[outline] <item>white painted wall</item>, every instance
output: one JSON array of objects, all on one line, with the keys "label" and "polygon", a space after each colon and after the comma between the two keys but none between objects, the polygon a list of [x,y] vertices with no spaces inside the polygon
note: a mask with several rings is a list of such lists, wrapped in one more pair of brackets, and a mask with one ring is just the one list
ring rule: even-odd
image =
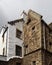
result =
[{"label": "white painted wall", "polygon": [[4,54],[6,57],[6,40],[7,32],[5,33],[4,38],[4,43],[3,40],[3,36],[2,38],[3,32],[6,30],[3,28],[0,34],[0,55],[3,55],[3,48],[5,48],[5,53]]},{"label": "white painted wall", "polygon": [[[23,31],[23,22],[19,22],[14,25],[7,24],[8,28],[8,29],[5,34],[6,34],[5,39],[7,39],[7,62],[10,58],[12,58],[16,57],[23,58],[23,52],[24,54],[23,49],[23,41],[20,39],[16,37],[16,28],[22,31]],[[22,47],[22,57],[16,56],[15,53],[15,46],[18,45]],[[0,46],[1,50],[3,46],[2,43],[3,44],[2,40],[1,41],[0,45],[1,43],[1,48]],[[2,39],[2,38],[1,37],[2,32],[0,35],[0,39]],[[2,56],[2,53],[0,49],[1,54]],[[5,44],[4,46],[6,46],[6,44]],[[5,42],[6,43],[6,40]]]}]

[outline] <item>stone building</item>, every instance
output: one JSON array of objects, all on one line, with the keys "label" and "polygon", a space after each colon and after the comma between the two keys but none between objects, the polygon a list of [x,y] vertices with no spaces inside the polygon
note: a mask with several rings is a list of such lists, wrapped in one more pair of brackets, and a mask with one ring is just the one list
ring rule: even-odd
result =
[{"label": "stone building", "polygon": [[25,21],[23,29],[24,37],[24,56],[22,65],[52,65],[52,24],[48,25],[46,24],[44,20],[43,20],[41,15],[31,10],[29,10],[29,11],[25,18]]},{"label": "stone building", "polygon": [[[48,26],[44,20],[43,20],[41,15],[31,10],[29,10],[28,13],[27,13],[23,11],[23,17],[24,18],[20,19],[14,21],[8,22],[8,27],[6,27],[7,30],[5,31],[8,31],[8,34],[9,32],[10,30],[10,34],[9,34],[8,35],[8,42],[10,43],[7,43],[8,47],[7,45],[7,50],[8,50],[10,51],[7,51],[7,56],[6,57],[3,55],[4,56],[0,56],[0,64],[3,65],[52,65],[52,24],[51,22]],[[16,51],[16,44],[18,47]],[[16,52],[18,54],[16,57]],[[17,34],[17,38],[16,39],[16,34]],[[19,56],[19,51],[20,51],[20,55]],[[5,57],[6,59],[5,61],[4,59]],[[16,32],[17,30],[17,33]],[[20,50],[21,49],[21,52]]]}]

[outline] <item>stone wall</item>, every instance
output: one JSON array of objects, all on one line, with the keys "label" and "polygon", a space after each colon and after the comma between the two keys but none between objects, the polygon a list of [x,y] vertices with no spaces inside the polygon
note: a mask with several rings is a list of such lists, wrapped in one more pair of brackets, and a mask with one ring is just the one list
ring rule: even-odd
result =
[{"label": "stone wall", "polygon": [[[34,15],[31,11],[30,13],[29,11],[27,21],[28,22],[24,23],[24,31],[23,29],[24,33],[24,50],[27,45],[28,47],[27,51],[28,49],[27,53],[29,53],[36,50],[37,49],[41,48],[41,19],[39,15],[35,13],[37,16],[36,18],[36,15],[34,19]],[[30,23],[28,24],[27,24],[29,21],[30,19]]]},{"label": "stone wall", "polygon": [[[24,55],[26,56],[24,56],[22,65],[33,65],[34,62],[36,65],[42,65],[42,56],[40,48],[41,48],[41,16],[39,14],[32,12],[34,11],[29,11],[27,21],[28,22],[24,23],[24,31],[23,29],[24,33]],[[37,50],[38,50],[38,51],[37,52]],[[26,52],[25,53],[25,51],[26,51]]]},{"label": "stone wall", "polygon": [[0,65],[8,65],[8,62],[6,61],[0,61]]},{"label": "stone wall", "polygon": [[35,65],[42,65],[42,59],[41,50],[38,51],[34,53],[30,53],[32,54],[27,55],[24,57],[22,65],[33,65],[33,62],[35,62]]},{"label": "stone wall", "polygon": [[42,47],[47,50],[51,52],[52,52],[52,32],[51,34],[50,29],[48,25],[43,21],[41,22],[42,24],[42,28],[41,26],[42,30]]},{"label": "stone wall", "polygon": [[[50,65],[50,63],[52,63],[52,53],[51,53],[48,51],[44,49],[43,51],[42,49],[42,61],[43,63],[41,64],[46,65]],[[51,64],[51,65],[52,65],[52,64]]]},{"label": "stone wall", "polygon": [[0,59],[0,65],[18,65],[15,63],[19,63],[21,65],[22,61],[22,59],[18,58],[13,58],[8,61],[1,61]]},{"label": "stone wall", "polygon": [[[49,65],[50,62],[51,62],[52,58],[51,52],[52,52],[52,46],[50,47],[50,41],[51,39],[50,38],[51,36],[50,36],[49,30],[50,30],[49,26],[44,22],[45,21],[40,18],[40,16],[38,14],[32,11],[31,11],[28,13],[28,18],[27,18],[27,21],[24,23],[24,51],[26,51],[26,52],[24,52],[25,55],[23,61],[22,65],[33,65],[34,60],[36,65]],[[36,50],[40,49],[39,51],[36,51]],[[28,21],[30,21],[29,23]],[[29,20],[30,19],[30,20]],[[36,51],[36,52],[35,51]]]}]

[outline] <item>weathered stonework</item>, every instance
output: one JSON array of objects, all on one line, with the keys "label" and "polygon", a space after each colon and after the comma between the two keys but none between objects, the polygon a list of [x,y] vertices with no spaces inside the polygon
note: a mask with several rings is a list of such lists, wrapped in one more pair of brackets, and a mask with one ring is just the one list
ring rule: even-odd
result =
[{"label": "weathered stonework", "polygon": [[[40,15],[39,17],[37,13],[37,17],[33,18],[34,17],[34,13],[31,17],[31,13],[29,13],[28,17],[30,20],[31,18],[31,22],[28,24],[30,25],[24,24],[24,46],[28,45],[28,53],[36,50],[37,49],[41,48],[41,23],[40,22],[41,20]],[[33,31],[33,26],[35,29]],[[27,18],[27,23],[28,21],[28,20]]]},{"label": "weathered stonework", "polygon": [[[24,57],[22,65],[34,65],[33,62],[34,61],[35,61],[35,65],[52,65],[52,64],[49,63],[52,63],[52,45],[50,45],[50,41],[52,44],[52,32],[50,35],[50,29],[52,31],[50,27],[43,21],[45,20],[42,20],[42,16],[31,10],[28,12],[28,17],[26,18],[27,20],[24,24],[24,29],[23,27],[24,31],[23,30],[24,34],[24,49],[25,53],[24,51]],[[30,22],[28,22],[29,20],[27,19],[30,19]],[[28,24],[27,25],[27,23],[28,23]],[[34,27],[34,28],[33,29],[33,27]]]},{"label": "weathered stonework", "polygon": [[36,50],[38,51],[27,55],[24,57],[22,65],[33,65],[33,61],[37,61],[36,62],[37,65],[42,65],[42,61],[41,54],[41,50]]}]

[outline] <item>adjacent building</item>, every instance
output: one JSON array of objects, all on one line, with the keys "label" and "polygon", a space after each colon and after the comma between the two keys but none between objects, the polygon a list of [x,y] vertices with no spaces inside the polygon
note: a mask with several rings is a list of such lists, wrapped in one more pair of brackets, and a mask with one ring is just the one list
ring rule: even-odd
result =
[{"label": "adjacent building", "polygon": [[0,64],[2,64],[3,63],[7,65],[8,63],[10,65],[11,64],[11,60],[14,62],[15,59],[17,62],[21,62],[23,57],[23,42],[22,38],[23,24],[23,19],[22,18],[14,21],[7,22],[9,23],[3,27],[2,28],[0,35],[0,41],[1,39],[0,46],[0,61],[1,59]]},{"label": "adjacent building", "polygon": [[[52,23],[49,24],[49,25],[43,20],[41,15],[31,10],[29,10],[28,13],[24,12],[23,13],[23,18],[19,19],[14,21],[8,22],[8,25],[4,27],[2,31],[1,30],[2,35],[1,33],[2,41],[1,40],[2,44],[0,42],[1,47],[0,52],[2,51],[1,55],[4,54],[2,55],[4,56],[0,56],[0,64],[3,63],[4,64],[5,62],[5,65],[52,65]],[[5,43],[3,43],[4,41],[5,38]]]}]

